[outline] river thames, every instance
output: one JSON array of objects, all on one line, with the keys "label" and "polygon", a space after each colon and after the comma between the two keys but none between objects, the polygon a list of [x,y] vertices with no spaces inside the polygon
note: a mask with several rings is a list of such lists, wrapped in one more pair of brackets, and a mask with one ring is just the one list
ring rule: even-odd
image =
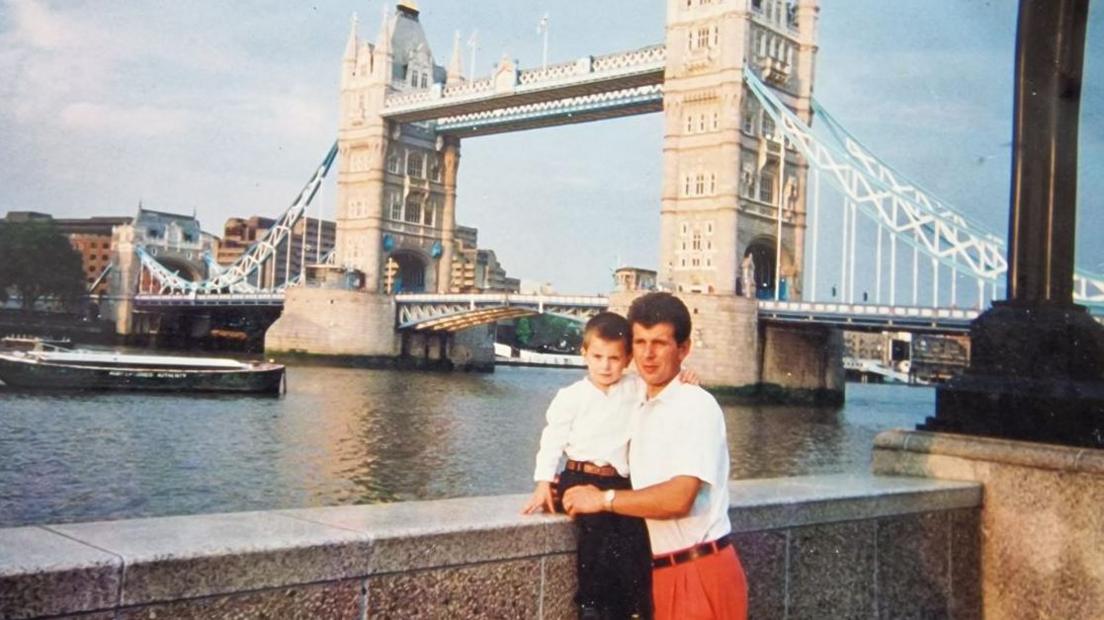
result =
[{"label": "river thames", "polygon": [[[545,408],[557,389],[583,376],[582,370],[499,367],[494,374],[417,373],[313,366],[288,368],[289,393],[280,398],[110,393],[35,393],[0,391],[0,527],[150,516],[399,501],[528,492]],[[846,405],[839,409],[786,406],[725,405],[733,478],[755,478],[831,472],[865,472],[869,468],[872,440],[881,429],[913,427],[934,409],[934,389],[848,383]]]}]

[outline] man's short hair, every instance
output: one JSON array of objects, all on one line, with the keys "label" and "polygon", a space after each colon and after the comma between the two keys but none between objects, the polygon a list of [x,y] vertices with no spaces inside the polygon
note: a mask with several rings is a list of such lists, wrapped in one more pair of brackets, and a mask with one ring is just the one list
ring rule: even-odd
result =
[{"label": "man's short hair", "polygon": [[632,342],[631,327],[628,321],[620,315],[613,312],[603,311],[591,318],[585,325],[583,339],[583,347],[586,348],[594,337],[609,341],[619,341],[623,343],[626,354],[631,354],[632,348]]},{"label": "man's short hair", "polygon": [[630,324],[640,324],[646,328],[650,328],[662,323],[672,324],[676,341],[680,345],[684,344],[690,337],[692,325],[690,313],[684,303],[672,294],[665,292],[652,292],[633,300],[628,313],[628,320]]}]

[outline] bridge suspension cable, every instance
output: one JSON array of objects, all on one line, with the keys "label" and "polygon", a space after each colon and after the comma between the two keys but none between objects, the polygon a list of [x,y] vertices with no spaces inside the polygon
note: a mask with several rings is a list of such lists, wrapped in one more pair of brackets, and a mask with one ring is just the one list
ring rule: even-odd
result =
[{"label": "bridge suspension cable", "polygon": [[[319,166],[292,203],[281,215],[276,224],[266,232],[263,238],[252,245],[231,265],[224,268],[217,265],[208,254],[204,257],[210,273],[207,279],[200,281],[191,281],[164,266],[143,245],[135,248],[144,270],[158,289],[158,294],[183,294],[252,293],[264,288],[263,283],[252,284],[249,280],[254,274],[258,274],[265,263],[275,258],[280,244],[290,241],[293,228],[308,208],[333,164],[339,148],[335,142]],[[277,286],[274,282],[269,288],[280,290],[293,283],[289,272],[284,283]],[[290,262],[290,243],[287,257]]]},{"label": "bridge suspension cable", "polygon": [[[823,139],[785,105],[749,68],[745,68],[745,80],[749,90],[782,133],[783,141],[792,145],[810,165],[813,181],[813,212],[818,227],[821,213],[820,178],[826,178],[844,197],[841,268],[841,298],[855,302],[856,218],[859,211],[876,226],[874,302],[882,303],[883,271],[888,271],[889,305],[897,304],[898,241],[912,247],[912,305],[919,305],[919,267],[921,254],[930,259],[932,271],[932,306],[940,306],[939,269],[941,265],[950,269],[950,305],[958,305],[957,274],[974,278],[978,285],[977,306],[982,307],[986,299],[995,299],[1007,269],[1005,241],[888,165],[871,153],[816,101],[812,102],[814,114],[824,123],[830,140]],[[1075,273],[1074,302],[1104,307],[1104,277],[1079,269]],[[889,267],[883,270],[883,234],[889,234]],[[814,233],[814,270],[816,238]]]}]

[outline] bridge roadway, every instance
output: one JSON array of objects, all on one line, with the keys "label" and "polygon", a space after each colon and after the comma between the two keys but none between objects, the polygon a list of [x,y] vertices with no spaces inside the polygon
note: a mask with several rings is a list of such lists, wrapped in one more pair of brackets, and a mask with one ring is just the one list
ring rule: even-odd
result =
[{"label": "bridge roadway", "polygon": [[[402,330],[433,331],[455,331],[481,324],[538,314],[551,314],[581,321],[608,307],[609,299],[603,296],[529,295],[499,293],[483,294],[430,294],[410,293],[395,295],[397,309],[396,328]],[[866,331],[893,330],[931,332],[967,332],[972,320],[979,315],[976,309],[899,306],[820,302],[759,300],[758,305],[759,320],[764,322],[832,325],[851,330]],[[134,299],[136,307],[146,309],[162,307],[277,306],[283,305],[283,293],[169,295],[139,294]]]}]

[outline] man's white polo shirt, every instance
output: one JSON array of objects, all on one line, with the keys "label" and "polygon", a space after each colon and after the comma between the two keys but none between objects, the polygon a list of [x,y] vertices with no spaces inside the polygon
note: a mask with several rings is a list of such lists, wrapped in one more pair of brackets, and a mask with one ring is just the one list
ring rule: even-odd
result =
[{"label": "man's white polo shirt", "polygon": [[639,489],[665,482],[677,476],[694,476],[703,482],[688,516],[675,519],[646,519],[653,553],[659,555],[687,548],[700,543],[715,540],[729,533],[731,529],[728,517],[729,497],[728,488],[729,458],[723,413],[713,396],[700,387],[683,384],[676,378],[652,399],[642,400],[635,414],[629,449],[633,489]]}]

